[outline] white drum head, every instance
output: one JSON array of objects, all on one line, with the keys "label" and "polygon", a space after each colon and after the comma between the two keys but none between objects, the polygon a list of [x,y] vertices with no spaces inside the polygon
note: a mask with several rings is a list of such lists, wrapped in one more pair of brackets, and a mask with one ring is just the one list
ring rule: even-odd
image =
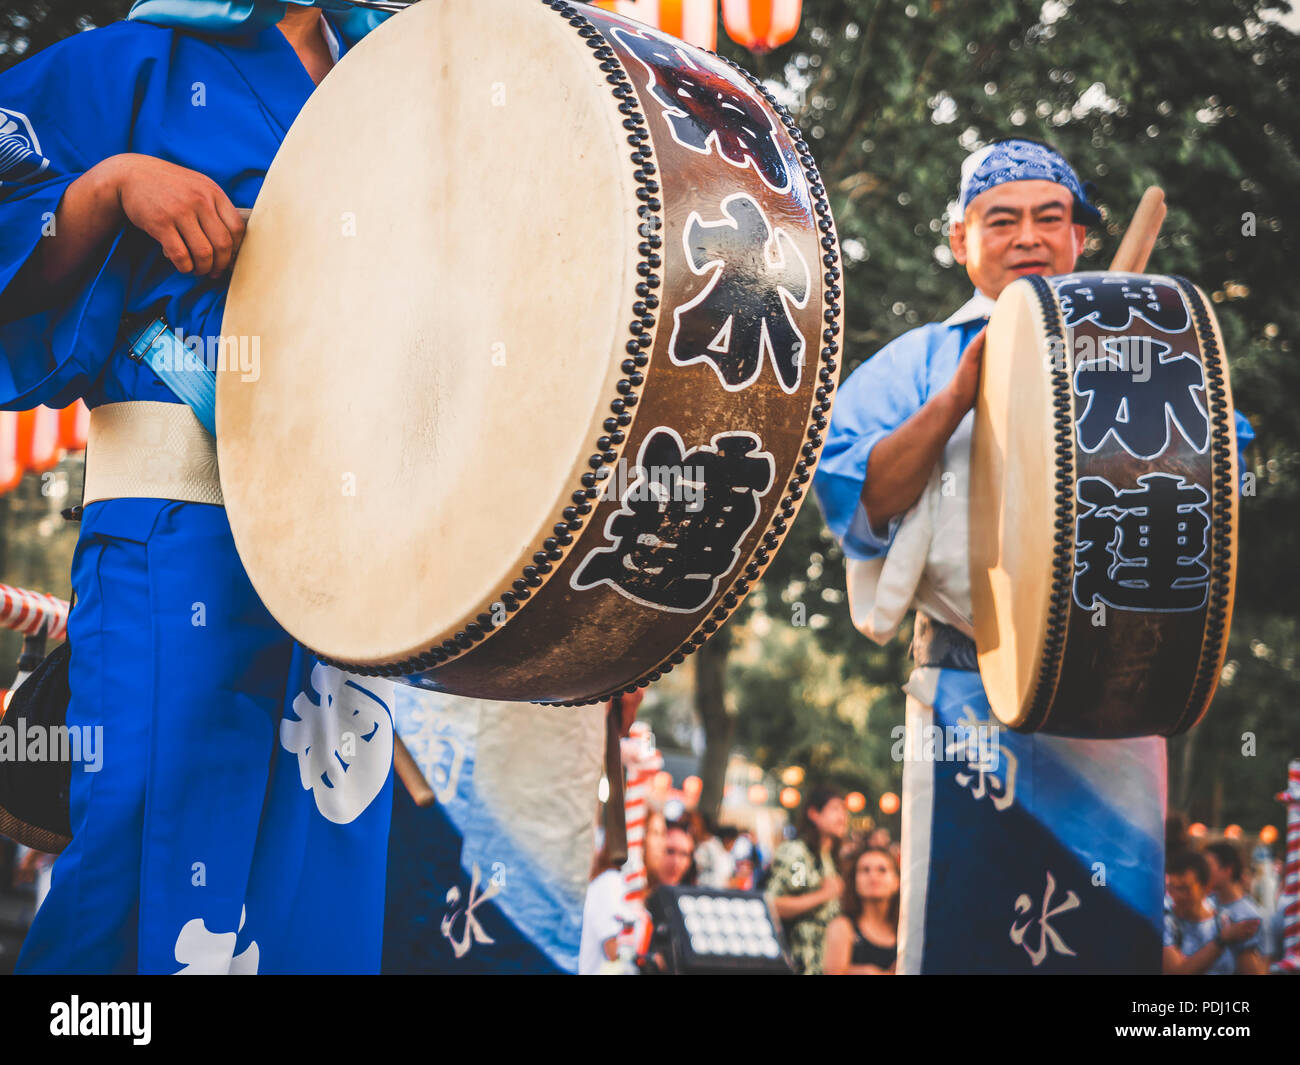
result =
[{"label": "white drum head", "polygon": [[389,20],[347,55],[305,106],[269,172],[235,270],[223,330],[229,339],[247,337],[260,353],[255,381],[230,371],[219,374],[217,421],[222,487],[238,550],[256,590],[278,621],[300,641],[328,656],[375,664],[400,660],[447,637],[510,584],[580,474],[614,390],[635,268],[635,194],[618,113],[582,39],[543,5],[499,0],[421,3]]}]

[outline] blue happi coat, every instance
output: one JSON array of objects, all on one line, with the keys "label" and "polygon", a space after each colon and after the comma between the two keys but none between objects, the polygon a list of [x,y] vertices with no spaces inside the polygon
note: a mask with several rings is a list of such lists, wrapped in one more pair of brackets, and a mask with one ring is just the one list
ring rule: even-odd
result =
[{"label": "blue happi coat", "polygon": [[[292,642],[257,599],[236,553],[223,507],[153,499],[114,499],[86,506],[73,565],[69,726],[102,726],[103,764],[97,774],[73,769],[70,807],[74,840],[54,865],[52,886],[24,945],[19,971],[76,973],[378,971],[381,952],[385,855],[391,797],[392,722],[385,690],[320,665]],[[212,177],[238,207],[252,207],[277,148],[315,85],[281,31],[263,19],[218,35],[131,20],[76,35],[0,74],[0,292],[8,286],[48,230],[68,186],[101,160],[126,151],[155,156]],[[8,304],[0,321],[0,409],[63,405],[83,396],[90,406],[129,400],[176,401],[150,369],[125,357],[120,329],[126,316],[161,313],[187,335],[219,335],[227,282],[178,274],[146,235],[127,226],[102,249],[79,280],[17,308]]]},{"label": "blue happi coat", "polygon": [[[1161,956],[1166,768],[1164,739],[1084,740],[1015,732],[999,726],[975,669],[915,668],[907,685],[906,727],[895,736],[895,757],[904,764],[902,810],[903,857],[899,971],[908,973],[1159,972]],[[827,522],[848,559],[866,561],[888,554],[903,518],[873,529],[861,502],[871,451],[951,381],[962,352],[986,321],[994,302],[979,294],[945,322],[927,324],[900,336],[856,369],[840,388],[813,488]],[[1254,437],[1248,421],[1237,414],[1239,448]],[[979,736],[979,749],[961,742]]]}]

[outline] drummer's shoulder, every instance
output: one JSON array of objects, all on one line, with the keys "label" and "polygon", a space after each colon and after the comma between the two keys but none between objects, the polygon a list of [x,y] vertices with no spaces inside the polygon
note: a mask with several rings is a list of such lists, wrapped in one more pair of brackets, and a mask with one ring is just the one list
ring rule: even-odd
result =
[{"label": "drummer's shoulder", "polygon": [[171,47],[173,30],[137,21],[121,20],[73,34],[35,53],[29,61],[40,63],[53,63],[74,69],[81,74],[89,73],[101,66],[119,73],[138,58],[166,55]]}]

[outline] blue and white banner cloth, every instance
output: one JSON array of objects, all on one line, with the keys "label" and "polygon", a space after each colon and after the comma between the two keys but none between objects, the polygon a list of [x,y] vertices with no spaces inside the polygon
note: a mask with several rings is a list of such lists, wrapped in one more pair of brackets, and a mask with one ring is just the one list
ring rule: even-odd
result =
[{"label": "blue and white banner cloth", "polygon": [[927,667],[914,670],[909,681],[905,731],[895,735],[895,756],[904,759],[899,973],[1159,973],[1161,964],[1166,772],[1165,739],[1083,740],[1015,732],[998,724],[975,672]]},{"label": "blue and white banner cloth", "polygon": [[400,686],[393,695],[396,727],[438,798],[430,808],[417,808],[403,787],[394,789],[383,963],[384,972],[501,973],[577,973],[584,899],[593,854],[598,785],[603,765],[605,718],[602,707],[554,709],[525,704],[478,701]]}]

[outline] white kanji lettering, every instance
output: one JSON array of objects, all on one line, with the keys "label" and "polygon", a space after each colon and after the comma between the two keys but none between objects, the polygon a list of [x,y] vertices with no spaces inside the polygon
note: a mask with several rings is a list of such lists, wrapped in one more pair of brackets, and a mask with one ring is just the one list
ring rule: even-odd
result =
[{"label": "white kanji lettering", "polygon": [[[1039,916],[1020,926],[1013,920],[1009,935],[1012,942],[1024,948],[1028,954],[1032,965],[1036,967],[1043,962],[1051,948],[1063,955],[1075,956],[1075,951],[1069,948],[1059,934],[1049,923],[1051,919],[1081,906],[1080,898],[1071,890],[1067,890],[1065,900],[1053,910],[1049,908],[1057,884],[1049,870],[1046,874],[1046,888]],[[1031,910],[1032,902],[1029,894],[1023,893],[1015,899],[1014,908],[1017,914],[1026,914]],[[1032,948],[1025,943],[1027,930],[1034,924],[1038,924],[1040,929],[1037,948]]]},{"label": "white kanji lettering", "polygon": [[[486,890],[479,892],[481,873],[478,863],[474,863],[467,903],[463,909],[455,908],[462,896],[459,886],[451,886],[446,895],[446,901],[451,908],[440,924],[442,934],[451,943],[455,957],[459,959],[470,951],[474,943],[490,944],[494,942],[475,916],[474,911],[479,905],[501,893],[500,883],[494,879],[489,881]],[[460,938],[454,938],[453,931],[463,917]]]}]

